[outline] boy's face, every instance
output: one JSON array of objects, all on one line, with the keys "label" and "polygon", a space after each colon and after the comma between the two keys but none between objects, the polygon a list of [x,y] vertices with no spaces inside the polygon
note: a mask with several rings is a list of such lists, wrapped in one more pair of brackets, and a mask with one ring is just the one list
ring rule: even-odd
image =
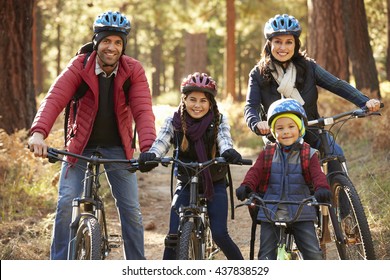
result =
[{"label": "boy's face", "polygon": [[290,118],[286,117],[282,117],[282,118],[277,119],[275,123],[275,129],[274,127],[276,139],[281,145],[285,146],[289,146],[295,143],[300,135],[299,129],[296,123]]}]

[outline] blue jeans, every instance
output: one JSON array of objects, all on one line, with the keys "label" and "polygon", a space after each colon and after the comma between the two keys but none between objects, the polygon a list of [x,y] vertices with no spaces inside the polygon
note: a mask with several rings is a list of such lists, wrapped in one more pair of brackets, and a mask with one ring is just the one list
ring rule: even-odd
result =
[{"label": "blue jeans", "polygon": [[[302,254],[305,260],[322,260],[323,258],[322,252],[319,246],[319,242],[318,240],[313,222],[307,221],[309,222],[297,222],[292,225],[293,229],[295,242],[298,248]],[[270,223],[266,222],[261,222],[260,231],[260,248],[258,256],[258,260],[276,260],[277,254],[277,246],[279,239],[279,228]]]},{"label": "blue jeans", "polygon": [[[124,251],[126,259],[137,260],[144,260],[144,232],[141,213],[138,198],[138,188],[136,174],[123,169],[123,165],[119,164],[105,164],[106,176],[110,186],[113,197],[114,197],[120,220],[122,229],[122,236],[124,243]],[[71,221],[72,209],[72,200],[82,194],[83,190],[84,169],[76,167],[71,167],[66,163],[62,163],[61,174],[59,184],[59,192],[51,248],[51,259],[60,260],[67,259],[67,255],[70,231],[69,226]],[[124,149],[120,147],[99,147],[95,149],[85,149],[83,155],[89,157],[95,151],[100,152],[104,158],[125,159]],[[76,165],[86,166],[86,162],[79,160]]]},{"label": "blue jeans", "polygon": [[[228,204],[228,200],[225,181],[221,181],[220,183],[214,183],[214,195],[212,199],[207,202],[207,208],[210,221],[210,227],[213,239],[218,246],[229,260],[243,260],[243,257],[237,245],[233,241],[229,235],[227,226]],[[173,202],[174,207],[171,208],[170,217],[169,234],[177,234],[179,223],[179,217],[174,209],[179,209],[180,205],[189,205],[189,185],[182,190],[182,186],[180,183],[176,190]],[[176,253],[174,248],[165,248],[163,259],[166,260],[171,260],[176,259]]]}]

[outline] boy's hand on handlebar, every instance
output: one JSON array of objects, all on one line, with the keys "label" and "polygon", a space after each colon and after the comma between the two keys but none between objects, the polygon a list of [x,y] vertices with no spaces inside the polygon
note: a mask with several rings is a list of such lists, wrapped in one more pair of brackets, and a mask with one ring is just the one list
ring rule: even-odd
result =
[{"label": "boy's hand on handlebar", "polygon": [[156,158],[156,154],[155,154],[151,152],[142,152],[139,157],[138,161],[139,165],[139,170],[142,172],[148,172],[158,166],[158,162],[152,163],[145,164],[148,162],[152,161]]},{"label": "boy's hand on handlebar", "polygon": [[250,194],[252,193],[252,189],[250,187],[245,185],[242,185],[236,189],[236,196],[238,200],[243,201],[248,198],[249,198]]},{"label": "boy's hand on handlebar", "polygon": [[236,151],[236,150],[232,148],[223,152],[221,156],[225,158],[225,159],[228,163],[237,164],[242,158],[241,154]]},{"label": "boy's hand on handlebar", "polygon": [[330,190],[324,188],[320,188],[315,191],[314,196],[318,202],[325,203],[327,203],[331,202],[332,195],[330,191]]}]

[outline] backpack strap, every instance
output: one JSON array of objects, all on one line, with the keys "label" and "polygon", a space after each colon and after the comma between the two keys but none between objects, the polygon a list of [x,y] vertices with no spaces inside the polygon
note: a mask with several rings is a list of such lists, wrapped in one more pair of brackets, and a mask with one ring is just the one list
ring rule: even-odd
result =
[{"label": "backpack strap", "polygon": [[308,143],[304,142],[300,153],[301,166],[302,171],[306,184],[311,185],[312,183],[309,165],[310,165],[310,146]]},{"label": "backpack strap", "polygon": [[258,191],[264,193],[267,187],[270,176],[270,172],[272,163],[273,156],[276,149],[276,144],[274,143],[270,143],[265,146],[264,151],[265,151],[264,158],[262,174],[260,183],[259,184],[257,192]]}]

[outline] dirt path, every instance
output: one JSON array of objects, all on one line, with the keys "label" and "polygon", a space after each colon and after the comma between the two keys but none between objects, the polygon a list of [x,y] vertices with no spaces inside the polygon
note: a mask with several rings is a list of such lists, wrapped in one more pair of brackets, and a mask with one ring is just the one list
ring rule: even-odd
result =
[{"label": "dirt path", "polygon": [[[146,174],[138,173],[140,193],[140,200],[145,230],[145,255],[148,260],[161,260],[164,248],[164,239],[168,230],[170,205],[170,176],[171,168],[167,167],[159,166],[151,172]],[[239,208],[235,210],[235,219],[232,221],[229,210],[228,225],[230,234],[233,239],[241,250],[245,259],[249,259],[249,248],[251,220],[246,208]],[[250,166],[239,166],[231,165],[231,171],[234,184],[234,188],[238,187],[249,167]],[[117,217],[116,212],[111,210],[109,214],[110,233],[115,234],[120,234],[120,226]],[[122,248],[112,250],[109,259],[123,259]],[[218,259],[226,259],[221,251],[216,257]],[[235,205],[239,203],[234,197]],[[109,207],[111,209],[115,207]]]}]

